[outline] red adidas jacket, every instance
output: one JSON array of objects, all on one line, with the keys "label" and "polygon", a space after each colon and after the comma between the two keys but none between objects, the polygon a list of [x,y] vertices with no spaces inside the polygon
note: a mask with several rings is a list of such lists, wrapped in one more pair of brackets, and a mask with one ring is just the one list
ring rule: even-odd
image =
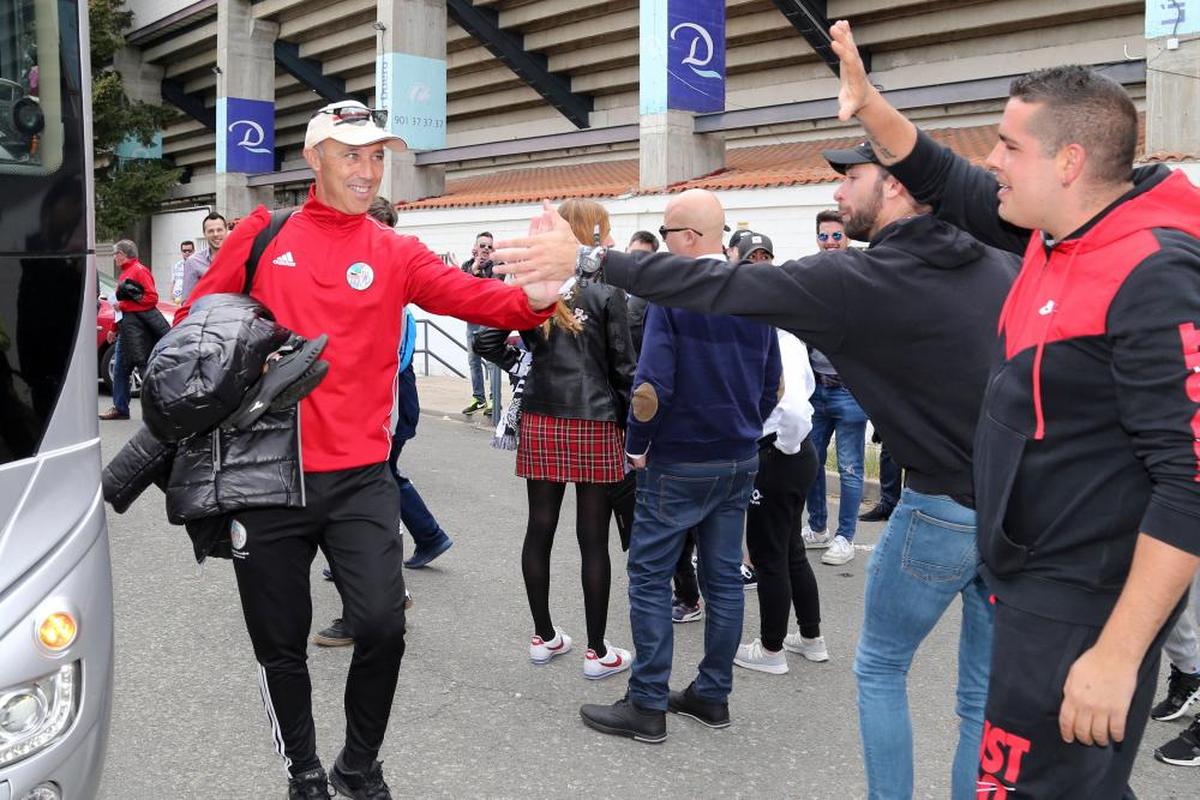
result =
[{"label": "red adidas jacket", "polygon": [[[318,202],[311,188],[308,200],[267,247],[257,266],[251,294],[271,309],[280,323],[304,337],[330,336],[322,357],[331,365],[326,379],[301,404],[301,431],[305,472],[331,472],[385,462],[390,448],[405,305],[412,302],[428,311],[494,327],[525,329],[538,325],[553,311],[533,312],[522,289],[496,281],[482,281],[446,265],[414,236],[402,235],[364,215],[347,215]],[[262,205],[239,223],[175,318],[176,325],[186,317],[194,300],[207,294],[243,291],[246,264],[255,236],[269,224],[270,213]]]}]

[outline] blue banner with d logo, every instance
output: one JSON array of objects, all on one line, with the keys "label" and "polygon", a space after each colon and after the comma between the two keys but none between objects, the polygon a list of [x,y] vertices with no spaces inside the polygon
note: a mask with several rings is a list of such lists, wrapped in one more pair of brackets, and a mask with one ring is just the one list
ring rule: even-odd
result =
[{"label": "blue banner with d logo", "polygon": [[274,171],[275,162],[274,151],[274,106],[273,102],[230,97],[218,98],[216,110],[217,146],[216,172],[256,174]]},{"label": "blue banner with d logo", "polygon": [[718,112],[724,110],[726,69],[725,0],[668,0],[667,29],[668,40],[667,89],[667,105],[669,109],[697,112]]}]

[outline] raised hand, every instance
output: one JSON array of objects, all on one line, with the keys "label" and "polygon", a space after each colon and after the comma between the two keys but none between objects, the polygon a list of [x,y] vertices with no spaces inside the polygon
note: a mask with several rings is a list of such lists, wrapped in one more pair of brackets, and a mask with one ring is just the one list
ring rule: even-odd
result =
[{"label": "raised hand", "polygon": [[543,204],[542,213],[531,220],[530,233],[527,237],[500,241],[493,255],[496,273],[507,275],[513,275],[517,284],[524,286],[532,283],[556,281],[558,286],[566,279],[574,275],[578,253],[579,243],[566,220],[561,217],[547,199]]},{"label": "raised hand", "polygon": [[849,23],[845,20],[839,20],[830,29],[832,51],[839,57],[840,63],[839,119],[847,122],[867,103],[876,91],[868,79],[864,66],[853,37]]}]

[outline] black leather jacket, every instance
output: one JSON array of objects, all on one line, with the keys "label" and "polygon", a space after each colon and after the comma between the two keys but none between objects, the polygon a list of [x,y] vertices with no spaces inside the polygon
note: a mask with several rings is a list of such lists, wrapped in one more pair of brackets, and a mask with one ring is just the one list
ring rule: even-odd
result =
[{"label": "black leather jacket", "polygon": [[[551,324],[548,337],[541,327],[521,332],[522,339],[532,355],[532,365],[526,379],[522,402],[523,411],[557,417],[617,422],[624,428],[636,362],[630,336],[626,299],[623,290],[590,282],[576,290],[570,303],[584,326],[577,335]],[[517,349],[506,344],[509,331],[485,328],[474,337],[474,352],[508,370],[519,357]]]}]

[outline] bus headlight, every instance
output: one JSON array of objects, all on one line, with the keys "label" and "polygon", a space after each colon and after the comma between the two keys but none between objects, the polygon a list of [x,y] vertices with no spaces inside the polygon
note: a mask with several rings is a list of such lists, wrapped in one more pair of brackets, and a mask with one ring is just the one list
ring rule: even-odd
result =
[{"label": "bus headlight", "polygon": [[25,684],[0,689],[0,767],[22,760],[48,747],[61,737],[76,717],[80,692],[79,679],[79,666],[77,662],[62,667],[55,672]]}]

